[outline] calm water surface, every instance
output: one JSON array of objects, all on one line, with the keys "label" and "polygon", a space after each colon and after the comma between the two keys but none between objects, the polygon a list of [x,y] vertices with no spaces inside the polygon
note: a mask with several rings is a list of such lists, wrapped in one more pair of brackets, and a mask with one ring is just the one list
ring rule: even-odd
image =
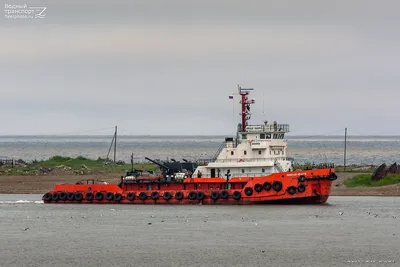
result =
[{"label": "calm water surface", "polygon": [[[55,155],[70,156],[83,156],[95,159],[99,157],[105,158],[110,147],[112,137],[108,136],[0,136],[0,155],[22,160],[46,159]],[[156,158],[164,160],[168,158],[174,158],[178,160],[184,158],[192,160],[213,157],[226,136],[119,136],[117,144],[117,159],[130,162],[130,155],[134,153],[134,160],[143,162],[145,157]],[[365,136],[349,136],[347,144],[347,164],[376,164],[400,162],[400,136]],[[288,154],[298,162],[331,162],[337,164],[343,164],[344,144],[344,138],[340,136],[316,136],[312,137],[302,136],[288,136]]]},{"label": "calm water surface", "polygon": [[40,200],[41,195],[0,195],[0,266],[400,266],[400,198],[392,197],[330,197],[329,204],[300,206],[288,205],[230,206],[215,206],[187,205],[183,206],[101,205],[69,205],[57,204],[45,205]]}]

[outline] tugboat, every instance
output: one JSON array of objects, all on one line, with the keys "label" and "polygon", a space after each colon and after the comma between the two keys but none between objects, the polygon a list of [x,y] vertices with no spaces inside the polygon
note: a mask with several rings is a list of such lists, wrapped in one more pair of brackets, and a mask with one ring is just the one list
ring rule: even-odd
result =
[{"label": "tugboat", "polygon": [[215,158],[199,165],[187,161],[163,163],[147,158],[145,158],[161,168],[162,173],[158,174],[135,170],[129,171],[119,184],[99,184],[92,180],[85,183],[71,184],[56,184],[53,190],[43,195],[43,203],[49,203],[138,204],[249,204],[288,203],[299,204],[304,203],[317,204],[326,202],[330,194],[332,182],[337,179],[333,164],[322,164],[308,170],[293,170],[292,161],[287,156],[287,142],[284,138],[285,134],[289,132],[289,124],[279,124],[275,121],[271,124],[265,122],[261,125],[247,125],[251,117],[250,105],[255,103],[255,99],[249,99],[250,92],[254,89],[246,89],[238,86],[238,93],[241,99],[241,121],[238,125],[236,137],[227,137],[218,150]]}]

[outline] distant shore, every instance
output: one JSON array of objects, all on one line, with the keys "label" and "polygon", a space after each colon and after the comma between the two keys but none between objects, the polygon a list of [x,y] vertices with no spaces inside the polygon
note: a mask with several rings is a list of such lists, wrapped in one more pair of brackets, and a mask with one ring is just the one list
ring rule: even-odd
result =
[{"label": "distant shore", "polygon": [[[89,179],[96,179],[104,181],[108,183],[118,183],[120,180],[121,172],[115,173],[92,174],[82,175],[66,174],[30,175],[20,175],[16,176],[10,175],[4,176],[0,176],[0,194],[43,194],[53,189],[55,184],[66,183],[76,183],[77,181]],[[346,179],[352,177],[360,173],[347,173],[339,172],[337,180],[333,182],[331,193],[331,196],[400,196],[400,184],[389,185],[376,187],[362,187],[348,188],[342,183]]]}]

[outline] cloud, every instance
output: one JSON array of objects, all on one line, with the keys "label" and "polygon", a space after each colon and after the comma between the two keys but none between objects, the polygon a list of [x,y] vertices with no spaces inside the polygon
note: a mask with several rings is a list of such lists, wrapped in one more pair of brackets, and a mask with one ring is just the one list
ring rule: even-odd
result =
[{"label": "cloud", "polygon": [[[293,3],[282,1],[167,1],[139,1],[125,2],[85,1],[42,2],[48,6],[48,15],[41,21],[8,21],[0,30],[3,42],[0,51],[0,71],[2,75],[2,96],[0,100],[0,112],[7,114],[6,123],[14,133],[42,133],[57,128],[58,133],[108,127],[117,124],[127,132],[139,134],[188,133],[223,134],[232,130],[239,118],[227,96],[236,90],[236,83],[256,88],[253,124],[262,120],[262,99],[264,99],[266,118],[292,124],[295,133],[300,134],[332,132],[345,126],[356,128],[361,132],[393,133],[400,130],[392,121],[396,119],[392,109],[399,97],[400,37],[397,33],[399,18],[395,7],[399,3],[362,1],[340,2],[300,1]],[[369,126],[372,121],[382,122],[378,130]]]},{"label": "cloud", "polygon": [[59,60],[64,60],[80,58],[103,58],[108,60],[118,58],[133,59],[158,59],[197,60],[202,58],[219,56],[228,57],[237,56],[241,57],[272,56],[278,57],[283,56],[291,57],[317,55],[324,53],[337,53],[353,50],[359,46],[359,41],[357,37],[346,31],[341,32],[317,27],[307,29],[300,26],[273,26],[265,27],[257,26],[249,27],[238,25],[222,25],[211,28],[199,25],[171,27],[165,26],[127,26],[116,25],[107,27],[83,27],[79,28],[67,27],[61,27],[38,29],[2,29],[2,36],[6,41],[0,51],[0,59],[4,61],[19,62]]}]

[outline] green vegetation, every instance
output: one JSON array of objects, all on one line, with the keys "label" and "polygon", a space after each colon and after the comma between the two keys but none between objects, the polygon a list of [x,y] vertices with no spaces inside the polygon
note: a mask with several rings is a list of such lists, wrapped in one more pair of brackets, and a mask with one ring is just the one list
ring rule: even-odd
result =
[{"label": "green vegetation", "polygon": [[[37,175],[49,173],[49,174],[68,173],[79,175],[101,173],[121,173],[121,175],[126,171],[131,169],[132,165],[121,161],[114,164],[114,163],[101,158],[96,160],[90,159],[80,156],[75,158],[58,156],[54,156],[49,159],[41,161],[35,161],[28,163],[18,160],[16,166],[12,167],[8,166],[0,166],[0,175]],[[146,164],[134,164],[132,168],[138,169],[151,170],[155,170],[157,166],[153,164],[144,163]]]},{"label": "green vegetation", "polygon": [[345,166],[335,166],[335,171],[338,172],[348,172],[361,173],[359,172],[366,173],[371,173],[371,174],[376,170],[376,166],[364,166],[350,165],[352,166],[347,166],[345,170],[344,167]]},{"label": "green vegetation", "polygon": [[392,174],[388,175],[380,180],[378,181],[372,181],[372,176],[369,174],[362,174],[353,177],[344,181],[344,184],[348,187],[356,187],[360,186],[369,187],[374,187],[387,185],[400,183],[400,175]]},{"label": "green vegetation", "polygon": [[[341,165],[334,166],[335,172],[345,172],[364,173],[371,173],[371,174],[375,171],[377,167],[372,165],[359,165],[353,164],[345,167],[347,168],[345,169],[344,170],[344,166],[339,166]],[[303,170],[317,168],[324,164],[317,164],[309,162],[304,163],[300,164],[294,163],[293,166],[293,170],[301,169]]]}]

